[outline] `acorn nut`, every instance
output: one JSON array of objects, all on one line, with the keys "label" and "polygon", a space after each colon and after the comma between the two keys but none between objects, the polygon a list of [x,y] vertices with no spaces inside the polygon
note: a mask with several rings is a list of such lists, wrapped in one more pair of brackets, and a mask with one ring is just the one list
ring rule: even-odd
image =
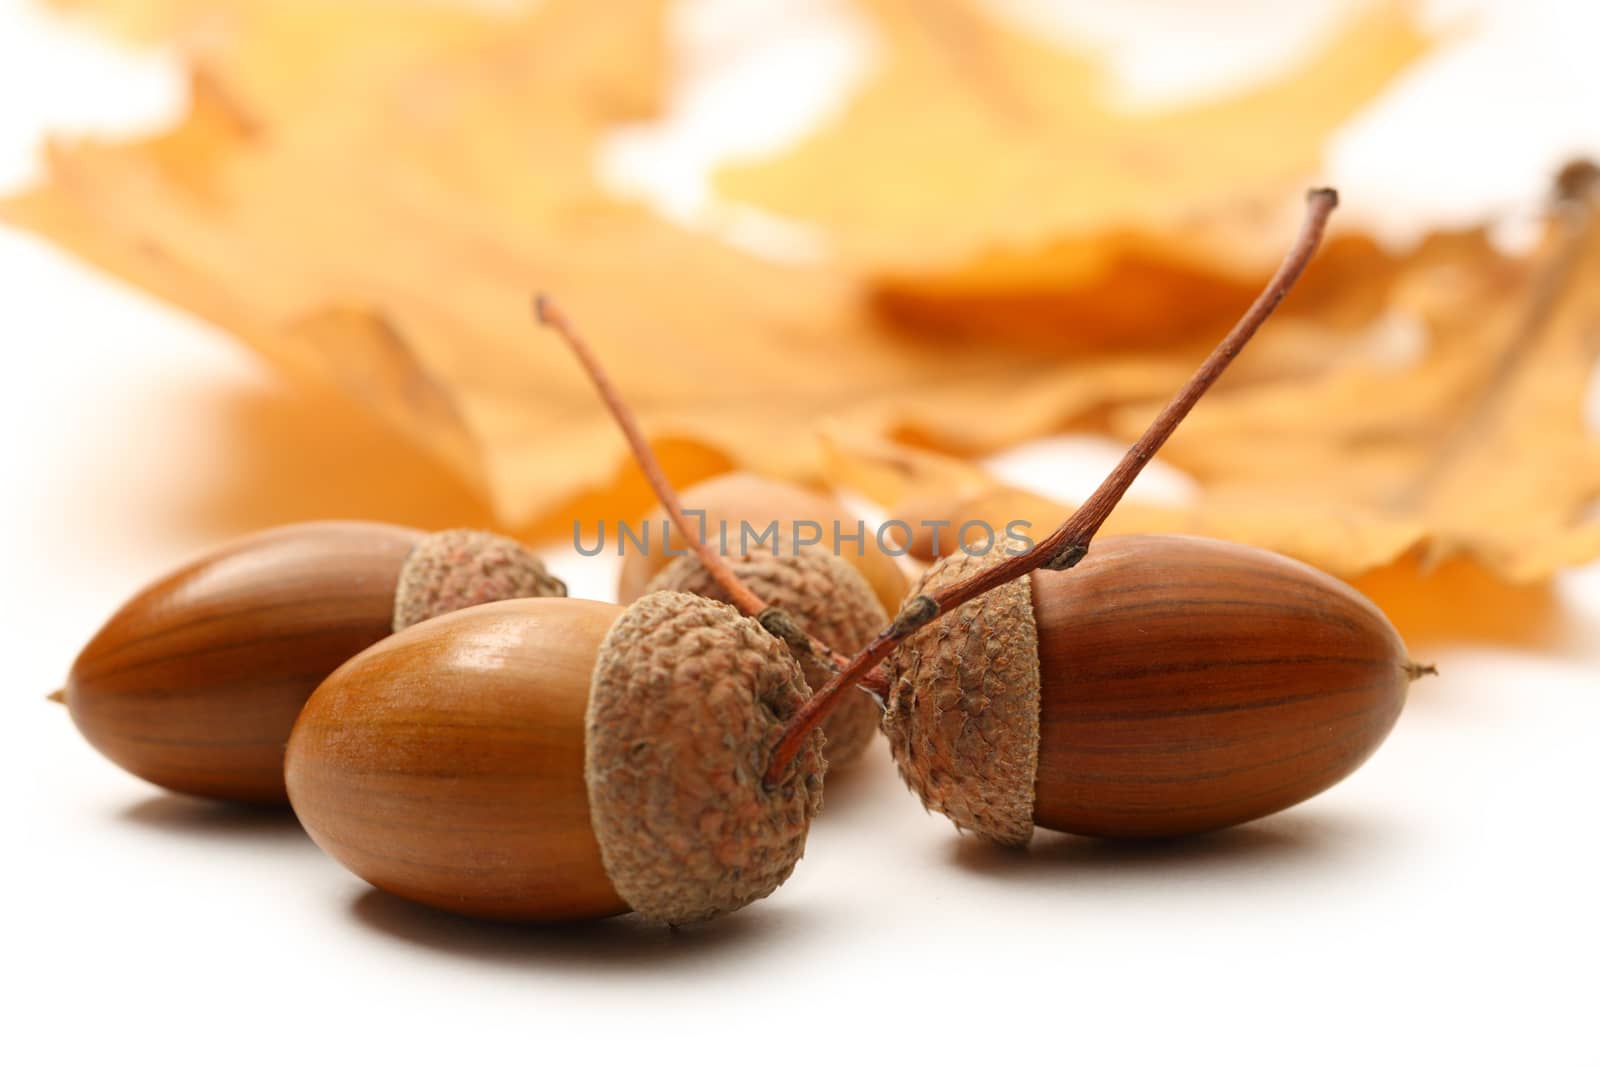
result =
[{"label": "acorn nut", "polygon": [[417,625],[375,645],[334,672],[312,695],[290,737],[285,771],[292,806],[321,848],[371,884],[407,899],[465,915],[516,920],[573,920],[633,911],[672,924],[709,919],[764,897],[785,880],[802,854],[810,821],[820,805],[824,764],[815,734],[778,785],[762,783],[771,746],[809,691],[798,663],[781,642],[730,607],[682,592],[660,591],[624,608],[582,600],[514,600],[467,609]]},{"label": "acorn nut", "polygon": [[119,609],[80,653],[71,669],[63,696],[78,730],[105,757],[144,780],[177,792],[224,800],[268,804],[284,804],[283,748],[295,717],[314,688],[342,662],[400,627],[441,612],[503,596],[561,596],[566,591],[522,545],[489,532],[454,530],[431,534],[399,526],[362,522],[316,522],[277,527],[234,542],[144,588]]},{"label": "acorn nut", "polygon": [[[1035,826],[1104,837],[1166,836],[1218,829],[1277,812],[1323,791],[1358,768],[1389,734],[1417,672],[1396,632],[1378,608],[1351,587],[1313,568],[1267,551],[1195,536],[1106,537],[1071,571],[1040,570],[977,597],[911,635],[892,657],[891,692],[883,726],[903,778],[928,808],[944,813],[961,828],[1004,844],[1026,844]],[[917,589],[936,588],[983,567],[1007,549],[1002,543],[980,558],[959,552],[931,566]]]}]

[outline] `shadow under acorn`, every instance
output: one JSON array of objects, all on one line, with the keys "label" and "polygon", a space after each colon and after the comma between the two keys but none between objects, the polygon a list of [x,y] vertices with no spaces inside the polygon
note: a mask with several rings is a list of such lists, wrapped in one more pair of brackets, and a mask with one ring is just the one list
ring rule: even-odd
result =
[{"label": "shadow under acorn", "polygon": [[[458,916],[406,900],[375,888],[358,889],[348,908],[359,929],[435,952],[513,968],[545,964],[587,970],[635,969],[655,963],[675,967],[698,961],[735,959],[750,952],[768,953],[791,937],[802,936],[810,918],[802,912],[769,901],[708,923],[673,928],[631,914],[589,921],[540,924],[504,922]],[[117,812],[118,819],[139,828],[192,841],[206,849],[235,848],[258,854],[263,850],[312,850],[316,847],[289,808],[232,804],[163,793],[140,800]]]},{"label": "shadow under acorn", "polygon": [[579,972],[635,971],[654,965],[671,968],[727,963],[752,954],[782,954],[789,939],[804,938],[809,920],[803,911],[766,901],[710,922],[672,927],[631,914],[579,922],[511,923],[453,915],[370,888],[351,899],[350,912],[360,925],[373,933],[437,953],[515,969],[549,965]]},{"label": "shadow under acorn", "polygon": [[264,842],[281,841],[292,842],[295,846],[314,847],[291,810],[285,806],[256,806],[228,803],[173,794],[159,794],[138,801],[121,810],[117,815],[121,820],[141,828],[198,841],[224,844],[245,842],[256,848]]},{"label": "shadow under acorn", "polygon": [[1031,887],[1046,885],[1080,889],[1087,883],[1124,884],[1147,878],[1208,878],[1246,869],[1253,875],[1276,869],[1303,869],[1308,866],[1341,863],[1352,852],[1372,852],[1383,836],[1382,830],[1366,822],[1306,812],[1292,812],[1217,831],[1179,837],[1144,839],[1104,839],[1038,830],[1028,848],[1005,848],[968,834],[955,840],[951,854],[956,867],[971,874]]}]

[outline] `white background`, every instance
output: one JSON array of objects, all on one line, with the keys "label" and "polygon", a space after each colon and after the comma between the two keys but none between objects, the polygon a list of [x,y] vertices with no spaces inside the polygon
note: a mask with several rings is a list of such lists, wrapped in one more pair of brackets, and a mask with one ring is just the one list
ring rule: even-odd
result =
[{"label": "white background", "polygon": [[[326,515],[414,519],[473,510],[443,475],[358,415],[290,391],[236,344],[15,232],[0,230],[3,545],[4,828],[0,1056],[5,1062],[323,1062],[341,1054],[409,1060],[728,1062],[808,1061],[1380,1063],[1596,1063],[1596,959],[1600,954],[1596,755],[1600,750],[1600,568],[1565,576],[1538,641],[1420,647],[1442,675],[1418,687],[1392,740],[1356,777],[1299,809],[1232,831],[1176,845],[1131,848],[1042,833],[1026,856],[964,842],[900,788],[880,743],[866,767],[833,779],[804,864],[773,898],[720,923],[674,932],[626,919],[575,929],[509,928],[457,920],[383,897],[322,855],[287,816],[240,812],[164,795],[103,762],[42,695],[59,684],[77,647],[133,588],[216,540],[272,522]],[[1552,167],[1575,148],[1600,153],[1593,5],[1575,2],[1433,5],[1430,16],[1461,34],[1340,136],[1327,175],[1343,186],[1348,210],[1396,235],[1534,201]],[[830,5],[726,3],[693,3],[682,30],[692,78],[670,123],[621,135],[602,166],[680,217],[705,220],[704,164],[731,149],[776,143],[821,115],[871,58],[872,39]],[[130,57],[9,1],[0,11],[0,188],[27,181],[44,131],[129,132],[159,123],[180,105],[182,88],[166,56]],[[1289,63],[1326,25],[1330,5],[1233,0],[1209,6],[1143,0],[1119,5],[1015,3],[1108,47],[1132,105],[1160,102]],[[1063,444],[1031,450],[1007,469],[1037,478],[1046,466],[1097,473],[1105,449]],[[608,596],[611,562],[556,558],[578,595]],[[377,453],[393,455],[391,479],[359,477]]]}]

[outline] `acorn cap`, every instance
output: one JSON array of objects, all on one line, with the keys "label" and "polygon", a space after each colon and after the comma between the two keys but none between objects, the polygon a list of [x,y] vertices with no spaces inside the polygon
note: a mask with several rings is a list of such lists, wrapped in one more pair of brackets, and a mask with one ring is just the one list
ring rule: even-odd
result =
[{"label": "acorn cap", "polygon": [[482,530],[454,529],[425,534],[405,560],[396,587],[393,628],[397,632],[427,619],[479,604],[526,597],[567,595],[566,585],[549,574],[540,559],[516,540]]},{"label": "acorn cap", "polygon": [[[891,657],[892,685],[883,727],[903,779],[929,809],[944,813],[960,828],[1003,844],[1024,845],[1031,839],[1040,731],[1040,664],[1030,576],[1024,575],[935,619],[906,639]],[[1008,548],[1002,541],[981,557],[960,551],[931,565],[910,595],[940,588],[983,569]]]},{"label": "acorn cap", "polygon": [[709,919],[765,897],[786,879],[803,853],[810,821],[820,807],[825,765],[817,738],[810,739],[779,784],[769,789],[762,782],[769,756],[787,721],[811,694],[799,665],[783,643],[727,605],[683,592],[659,591],[642,597],[624,611],[602,642],[591,684],[586,726],[585,771],[591,818],[603,865],[619,896],[639,914],[675,925]]},{"label": "acorn cap", "polygon": [[[788,614],[809,635],[834,650],[850,655],[865,645],[890,622],[871,586],[854,567],[825,551],[806,546],[798,553],[778,554],[763,548],[728,559],[734,573],[765,601]],[[878,731],[880,709],[871,696],[858,690],[842,698],[828,719],[823,750],[832,768],[860,757]],[[730,598],[694,556],[675,558],[650,584],[647,591],[667,589],[694,593],[724,603]],[[801,661],[807,683],[815,690],[832,674],[832,665],[807,658]]]}]

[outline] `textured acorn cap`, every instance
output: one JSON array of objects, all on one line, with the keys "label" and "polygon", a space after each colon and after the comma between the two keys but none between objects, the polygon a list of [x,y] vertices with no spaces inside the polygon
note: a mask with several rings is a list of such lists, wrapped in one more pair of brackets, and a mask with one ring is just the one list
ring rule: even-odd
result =
[{"label": "textured acorn cap", "polygon": [[810,739],[779,784],[769,789],[761,781],[784,724],[810,696],[801,668],[784,644],[729,606],[684,592],[660,591],[642,597],[623,612],[602,642],[591,685],[586,727],[585,771],[592,824],[608,877],[624,902],[644,916],[675,925],[712,918],[767,896],[787,878],[802,855],[810,821],[820,806],[825,765],[817,738]]},{"label": "textured acorn cap", "polygon": [[475,605],[525,597],[566,596],[566,585],[549,574],[540,559],[515,540],[482,530],[454,529],[425,534],[404,562],[396,587],[393,628],[397,632],[426,619]]},{"label": "textured acorn cap", "polygon": [[[1031,839],[1040,729],[1040,663],[1030,577],[1026,575],[970,601],[913,633],[892,655],[890,700],[882,725],[903,779],[928,807],[949,817],[960,828],[1004,844],[1024,845]],[[910,595],[940,588],[985,568],[1007,548],[1000,542],[984,557],[958,552],[931,565]]]},{"label": "textured acorn cap", "polygon": [[[890,621],[869,584],[853,566],[822,550],[808,547],[797,553],[776,554],[764,548],[727,560],[737,576],[765,601],[788,614],[806,633],[834,650],[850,655],[868,643]],[[825,730],[824,752],[831,768],[859,758],[877,733],[880,715],[877,703],[867,693],[856,691],[843,698],[830,715]],[[647,590],[680,590],[727,603],[728,595],[693,555],[676,559],[653,580]],[[827,662],[801,660],[806,680],[814,690],[824,683],[833,670]]]}]

